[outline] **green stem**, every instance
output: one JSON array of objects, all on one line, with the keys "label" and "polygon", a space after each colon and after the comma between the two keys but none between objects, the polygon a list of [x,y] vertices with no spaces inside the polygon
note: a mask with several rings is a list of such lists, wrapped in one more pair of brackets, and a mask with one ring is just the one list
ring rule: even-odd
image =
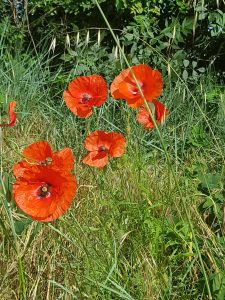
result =
[{"label": "green stem", "polygon": [[19,281],[20,291],[23,293],[20,293],[20,298],[21,300],[25,300],[26,298],[26,289],[25,278],[23,269],[22,260],[20,255],[18,255],[18,259],[19,273]]}]

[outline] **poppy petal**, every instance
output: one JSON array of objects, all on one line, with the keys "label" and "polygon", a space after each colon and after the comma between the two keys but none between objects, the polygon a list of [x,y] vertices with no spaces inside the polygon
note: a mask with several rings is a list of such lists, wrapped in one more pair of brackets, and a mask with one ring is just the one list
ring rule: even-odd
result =
[{"label": "poppy petal", "polygon": [[[18,207],[34,219],[36,218],[40,220],[48,218],[48,220],[52,220],[57,218],[65,212],[69,207],[72,201],[76,191],[76,184],[74,176],[70,173],[64,174],[45,166],[35,166],[24,172],[22,177],[19,178],[13,186],[13,197]],[[49,187],[49,191],[44,195],[40,194],[40,188],[46,185]]]},{"label": "poppy petal", "polygon": [[63,96],[65,102],[67,106],[75,115],[80,117],[83,118],[88,118],[92,113],[92,108],[86,105],[79,105],[75,99],[71,94],[70,92],[66,91],[64,91]]},{"label": "poppy petal", "polygon": [[[142,97],[140,97],[135,99],[129,100],[131,99],[127,100],[127,105],[135,109],[141,106],[142,104],[143,106],[144,100]],[[147,102],[151,102],[149,101],[146,99]]]},{"label": "poppy petal", "polygon": [[103,77],[99,75],[93,74],[94,75],[86,76],[81,76],[75,79],[69,84],[68,89],[72,97],[78,100],[80,100],[82,97],[84,93],[90,95],[92,105],[99,106],[103,103],[104,103],[107,97],[108,92],[107,85]]},{"label": "poppy petal", "polygon": [[[161,124],[164,122],[168,115],[168,109],[160,102],[156,100],[152,100],[152,105],[154,105],[154,112],[155,120],[156,122]],[[154,127],[154,123],[146,107],[142,106],[139,110],[137,117],[138,122],[144,126],[144,128],[149,129],[153,128]],[[151,111],[153,110],[150,105],[149,108]]]},{"label": "poppy petal", "polygon": [[107,151],[110,148],[111,144],[110,136],[107,132],[99,130],[96,130],[86,137],[84,144],[85,144],[85,148],[89,151],[95,151],[99,150],[100,147],[104,147]]},{"label": "poppy petal", "polygon": [[143,125],[146,129],[150,129],[154,127],[154,124],[146,108],[144,106],[140,108],[138,113],[137,118],[138,122]]},{"label": "poppy petal", "polygon": [[[114,80],[111,86],[111,92],[112,96],[116,99],[120,98],[121,99],[125,99],[132,108],[136,108],[140,106],[144,103],[144,98],[147,101],[152,101],[156,97],[158,97],[161,93],[163,85],[160,72],[156,70],[152,70],[151,66],[145,65],[138,65],[130,67],[133,73],[128,69],[123,70]],[[140,87],[144,96],[143,99],[139,91],[139,89]],[[136,86],[136,81],[138,82],[139,88]],[[136,80],[133,77],[134,74]]]},{"label": "poppy petal", "polygon": [[17,115],[14,110],[16,105],[16,101],[15,100],[11,102],[10,102],[8,106],[8,110],[9,122],[7,125],[8,126],[13,126],[15,123]]},{"label": "poppy petal", "polygon": [[111,142],[111,146],[109,150],[109,155],[113,157],[120,157],[124,154],[126,141],[123,135],[117,132],[114,132],[110,133]]},{"label": "poppy petal", "polygon": [[90,86],[90,80],[89,76],[80,76],[71,81],[68,86],[68,90],[73,98],[79,99],[84,92],[90,92],[89,88]]},{"label": "poppy petal", "polygon": [[108,90],[106,82],[103,77],[102,77],[98,75],[94,74],[90,76],[90,87],[92,88],[94,96],[93,103],[94,106],[98,107],[100,106],[106,101],[108,93]]},{"label": "poppy petal", "polygon": [[99,135],[99,131],[95,130],[97,131],[92,132],[91,134],[87,136],[84,142],[85,148],[89,151],[98,151],[98,145]]},{"label": "poppy petal", "polygon": [[15,177],[18,178],[22,176],[23,176],[23,174],[27,169],[28,168],[33,165],[31,164],[30,164],[26,161],[24,160],[20,162],[15,164],[13,168],[13,172]]},{"label": "poppy petal", "polygon": [[119,157],[123,155],[125,148],[125,143],[126,143],[125,139],[123,135],[117,132],[107,132],[99,130],[96,130],[87,136],[85,140],[85,148],[91,152],[83,159],[83,163],[93,166],[101,168],[105,166],[108,162],[108,154],[113,157]]},{"label": "poppy petal", "polygon": [[49,144],[47,141],[39,141],[30,145],[23,150],[23,155],[26,159],[35,161],[41,163],[45,162],[46,160],[46,158],[52,158],[53,153]]},{"label": "poppy petal", "polygon": [[87,118],[91,116],[92,114],[92,108],[90,107],[79,107],[78,105],[77,110],[77,116],[79,116],[81,118]]},{"label": "poppy petal", "polygon": [[83,163],[88,165],[91,166],[99,168],[103,168],[108,162],[108,154],[107,156],[106,152],[99,153],[98,151],[94,151],[92,152],[91,152],[83,159]]},{"label": "poppy petal", "polygon": [[149,83],[144,87],[143,88],[145,97],[148,101],[152,100],[160,95],[162,91],[163,86],[163,82],[161,77],[161,73],[157,70],[152,70],[151,75],[151,77],[149,79]]},{"label": "poppy petal", "polygon": [[53,153],[52,159],[52,163],[51,167],[54,168],[54,167],[58,168],[62,171],[71,171],[71,170],[73,167],[74,162],[74,158],[72,150],[69,148],[65,148],[57,152]]},{"label": "poppy petal", "polygon": [[76,189],[76,185],[74,180],[69,180],[71,181],[67,181],[67,191],[68,189],[69,193],[67,193],[66,197],[61,198],[59,201],[60,201],[53,212],[48,216],[44,218],[43,218],[36,216],[31,216],[32,219],[43,222],[49,222],[57,219],[65,213],[71,205]]},{"label": "poppy petal", "polygon": [[107,85],[103,77],[99,75],[94,74],[89,76],[82,76],[78,77],[69,83],[68,90],[64,91],[63,96],[65,102],[69,109],[76,115],[82,118],[86,118],[90,116],[92,112],[92,106],[101,106],[105,102],[107,97],[108,91]]},{"label": "poppy petal", "polygon": [[125,79],[128,75],[129,73],[129,69],[126,69],[122,71],[113,81],[110,87],[110,91],[113,98],[115,99],[119,99],[123,98],[123,94],[120,91],[120,85]]},{"label": "poppy petal", "polygon": [[40,165],[45,166],[49,166],[54,169],[60,170],[60,172],[70,172],[73,166],[74,162],[74,157],[71,148],[65,148],[60,151],[53,153],[48,142],[44,141],[40,141],[35,143],[34,143],[24,149],[23,153],[26,159],[25,159],[18,163],[14,165],[13,171],[16,178],[21,177],[26,170],[33,166]]}]

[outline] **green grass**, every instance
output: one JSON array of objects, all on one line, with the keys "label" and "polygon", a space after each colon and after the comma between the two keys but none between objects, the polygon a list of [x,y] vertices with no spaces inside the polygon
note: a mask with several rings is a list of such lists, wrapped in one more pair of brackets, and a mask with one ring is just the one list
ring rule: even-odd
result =
[{"label": "green grass", "polygon": [[[0,210],[0,279],[0,299],[24,299],[23,294],[28,299],[100,299],[104,300],[121,299],[149,300],[154,299],[211,299],[224,300],[225,273],[224,252],[225,243],[222,220],[222,211],[224,195],[224,166],[225,128],[224,123],[225,109],[224,88],[218,85],[211,73],[189,85],[180,79],[173,83],[165,74],[164,81],[164,90],[161,99],[169,108],[170,114],[164,127],[150,132],[145,131],[136,121],[136,112],[128,108],[124,102],[110,99],[100,108],[96,109],[92,117],[86,120],[77,119],[66,107],[62,99],[62,92],[71,78],[75,76],[77,67],[84,57],[78,57],[76,66],[71,70],[63,71],[63,64],[51,68],[51,55],[43,53],[40,57],[19,53],[13,55],[6,51],[2,40],[2,66],[0,70],[0,91],[3,104],[15,98],[17,102],[18,121],[15,126],[4,132],[3,146],[1,160],[3,187],[1,195],[2,204]],[[72,205],[66,214],[58,220],[48,224],[39,223],[32,221],[16,208],[8,191],[14,181],[12,172],[13,164],[21,159],[21,149],[31,143],[43,139],[48,140],[55,150],[68,146],[72,148],[76,159],[74,172],[78,183],[78,190]],[[119,131],[126,135],[127,143],[126,154],[121,158],[111,160],[110,164],[103,170],[97,170],[81,164],[85,153],[83,141],[87,133],[97,129]],[[106,70],[108,85],[120,70],[112,67],[115,62],[109,61],[107,66],[112,72]],[[99,67],[96,63],[87,73]],[[164,143],[160,144],[159,133]],[[172,164],[168,165],[167,155]]]}]

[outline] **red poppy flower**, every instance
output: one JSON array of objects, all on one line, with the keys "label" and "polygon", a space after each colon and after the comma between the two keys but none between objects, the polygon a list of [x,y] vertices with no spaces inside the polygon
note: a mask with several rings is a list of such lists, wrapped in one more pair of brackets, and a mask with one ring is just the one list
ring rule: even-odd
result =
[{"label": "red poppy flower", "polygon": [[[125,99],[130,107],[135,108],[140,106],[145,102],[141,95],[136,84],[132,74],[129,69],[125,69],[114,79],[111,85],[110,89],[113,99]],[[142,91],[144,96],[147,101],[151,101],[160,95],[162,90],[163,84],[160,72],[156,70],[153,70],[150,66],[142,64],[133,66],[131,68]]]},{"label": "red poppy flower", "polygon": [[70,110],[76,115],[82,118],[88,118],[92,113],[92,107],[94,106],[98,107],[102,105],[106,100],[108,92],[107,85],[105,81],[101,76],[95,74],[88,76],[81,76],[73,80],[68,86],[68,90],[64,91],[63,95],[65,103]]},{"label": "red poppy flower", "polygon": [[58,170],[53,169],[49,166],[31,166],[30,168],[25,170],[21,176],[17,180],[13,186],[13,197],[18,207],[23,211],[29,215],[32,219],[45,222],[51,221],[56,219],[63,215],[70,206],[76,191],[76,184],[74,176],[70,173],[63,173]]},{"label": "red poppy flower", "polygon": [[100,168],[103,168],[108,162],[108,156],[115,157],[119,157],[123,155],[125,148],[125,143],[126,143],[125,139],[123,135],[117,132],[106,132],[97,130],[97,131],[92,132],[89,136],[87,136],[84,143],[85,143],[85,147],[90,153],[83,159],[83,163],[87,164],[88,165]]},{"label": "red poppy flower", "polygon": [[57,152],[53,152],[48,142],[46,141],[40,141],[34,143],[27,147],[23,151],[23,155],[25,159],[18,163],[14,165],[14,176],[18,177],[22,176],[24,171],[28,168],[34,165],[51,166],[51,168],[57,169],[63,172],[70,172],[72,168],[74,163],[74,159],[72,151],[70,148],[65,148]]},{"label": "red poppy flower", "polygon": [[[154,105],[154,111],[155,121],[158,123],[162,124],[165,120],[168,115],[168,109],[160,102],[156,100],[152,100],[152,105]],[[153,128],[154,126],[154,124],[150,115],[146,107],[142,106],[139,110],[137,117],[138,122],[144,126],[144,128],[149,129]],[[149,107],[152,112],[152,109],[150,105],[149,106]]]},{"label": "red poppy flower", "polygon": [[4,124],[0,124],[0,127],[5,126],[13,126],[15,124],[17,115],[15,112],[16,101],[14,100],[15,101],[11,101],[8,106],[8,114],[9,122],[6,124],[2,123]]}]

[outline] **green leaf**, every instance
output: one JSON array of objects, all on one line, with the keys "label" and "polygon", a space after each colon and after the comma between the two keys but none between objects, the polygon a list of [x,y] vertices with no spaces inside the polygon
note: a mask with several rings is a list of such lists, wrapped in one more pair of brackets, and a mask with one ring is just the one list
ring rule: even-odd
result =
[{"label": "green leaf", "polygon": [[197,62],[196,61],[192,61],[192,66],[194,69],[197,65]]},{"label": "green leaf", "polygon": [[69,48],[68,51],[69,54],[73,57],[79,56],[77,55],[79,54],[75,51]]},{"label": "green leaf", "polygon": [[207,17],[208,13],[205,13],[203,12],[198,15],[198,20],[203,20]]},{"label": "green leaf", "polygon": [[187,70],[184,70],[182,76],[182,78],[186,81],[188,77],[188,74]]},{"label": "green leaf", "polygon": [[132,41],[134,37],[133,34],[127,33],[126,33],[124,37],[129,41]]},{"label": "green leaf", "polygon": [[26,218],[21,218],[23,219],[16,220],[14,224],[15,228],[15,231],[17,235],[21,235],[26,228],[32,223],[32,219]]},{"label": "green leaf", "polygon": [[201,186],[204,188],[210,189],[214,189],[221,188],[222,183],[222,179],[220,174],[214,174],[210,173],[208,174],[200,174],[198,177],[201,182]]},{"label": "green leaf", "polygon": [[203,67],[199,68],[197,70],[202,73],[203,73],[207,70]]},{"label": "green leaf", "polygon": [[185,68],[187,68],[188,67],[190,62],[188,62],[190,61],[185,59],[183,62]]},{"label": "green leaf", "polygon": [[214,204],[213,200],[209,197],[208,196],[202,206],[203,209],[204,207],[204,209],[212,207]]},{"label": "green leaf", "polygon": [[214,298],[216,300],[224,300],[225,298],[225,273],[221,271],[220,271],[217,273],[212,275],[211,278],[212,283],[212,287]]},{"label": "green leaf", "polygon": [[198,73],[194,70],[193,69],[192,74],[193,78],[197,78],[198,77]]}]

